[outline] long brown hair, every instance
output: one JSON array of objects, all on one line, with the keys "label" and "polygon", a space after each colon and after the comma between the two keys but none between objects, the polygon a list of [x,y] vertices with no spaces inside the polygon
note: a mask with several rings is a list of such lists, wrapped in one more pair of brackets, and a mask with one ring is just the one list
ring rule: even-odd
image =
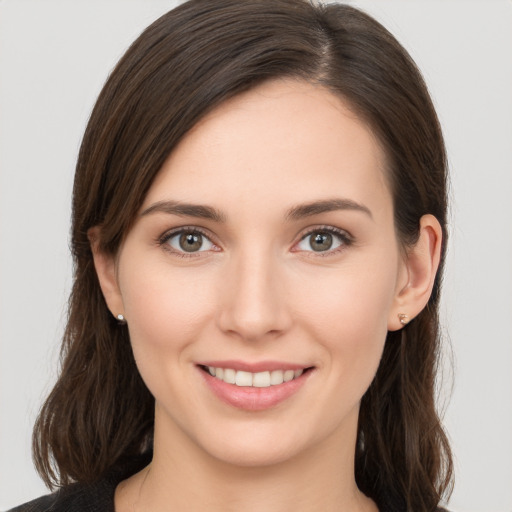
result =
[{"label": "long brown hair", "polygon": [[[87,233],[90,227],[101,225],[100,249],[115,255],[162,164],[187,132],[207,113],[227,99],[272,78],[293,77],[320,84],[346,100],[378,137],[387,155],[387,172],[393,195],[397,235],[405,248],[417,240],[420,216],[431,213],[440,221],[446,240],[446,154],[439,122],[422,77],[407,52],[386,29],[365,13],[345,5],[315,5],[305,0],[190,0],[158,19],[134,42],[112,72],[97,101],[86,130],[78,158],[73,195],[72,249],[74,260],[74,283],[69,305],[69,316],[62,347],[60,376],[35,425],[33,445],[36,466],[47,485],[94,481],[108,471],[125,465],[150,446],[153,428],[154,400],[139,375],[132,355],[128,331],[110,315],[99,287]],[[432,511],[451,489],[452,463],[449,445],[436,411],[435,394],[439,347],[438,309],[441,267],[428,306],[400,332],[389,332],[378,373],[361,402],[355,469],[356,480],[360,489],[379,503],[384,493],[401,497],[411,511]]]}]

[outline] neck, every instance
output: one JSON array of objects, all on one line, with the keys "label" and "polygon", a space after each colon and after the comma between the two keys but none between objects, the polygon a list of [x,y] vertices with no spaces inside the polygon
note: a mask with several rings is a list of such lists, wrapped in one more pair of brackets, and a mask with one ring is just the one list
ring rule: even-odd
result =
[{"label": "neck", "polygon": [[358,490],[354,476],[354,452],[356,431],[334,434],[332,438],[322,440],[308,450],[291,459],[263,466],[237,465],[214,458],[203,451],[191,440],[175,431],[169,432],[167,426],[159,426],[157,421],[155,430],[154,457],[150,466],[133,477],[122,502],[132,501],[129,507],[117,506],[124,493],[116,493],[116,510],[123,512],[125,508],[139,512],[150,510],[154,512],[194,510],[208,510],[212,512],[232,510],[278,512],[308,512],[312,510],[358,512],[377,512],[375,504]]}]

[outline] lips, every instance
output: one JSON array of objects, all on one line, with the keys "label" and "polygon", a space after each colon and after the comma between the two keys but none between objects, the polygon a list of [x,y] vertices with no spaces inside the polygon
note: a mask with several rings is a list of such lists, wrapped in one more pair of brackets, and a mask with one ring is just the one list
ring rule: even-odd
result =
[{"label": "lips", "polygon": [[255,364],[251,364],[236,362],[209,362],[197,365],[209,389],[223,402],[240,409],[251,411],[260,411],[274,407],[283,402],[299,391],[302,386],[308,379],[314,367],[302,366],[271,362]]}]

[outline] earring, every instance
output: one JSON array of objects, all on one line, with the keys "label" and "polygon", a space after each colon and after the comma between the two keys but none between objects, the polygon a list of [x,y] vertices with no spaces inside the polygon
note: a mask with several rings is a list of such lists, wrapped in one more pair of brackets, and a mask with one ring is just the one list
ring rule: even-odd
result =
[{"label": "earring", "polygon": [[125,325],[123,324],[127,324],[126,323],[125,317],[121,314],[118,314],[117,317],[116,317],[119,323]]},{"label": "earring", "polygon": [[408,316],[406,314],[400,313],[397,315],[400,322],[403,326],[406,326],[409,322],[410,321]]}]

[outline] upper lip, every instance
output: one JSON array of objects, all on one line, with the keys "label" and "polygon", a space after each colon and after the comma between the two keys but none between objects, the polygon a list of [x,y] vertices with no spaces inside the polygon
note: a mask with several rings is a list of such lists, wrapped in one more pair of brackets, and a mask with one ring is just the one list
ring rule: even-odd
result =
[{"label": "upper lip", "polygon": [[270,361],[248,362],[236,360],[210,360],[208,361],[202,361],[196,364],[201,366],[228,369],[232,369],[238,371],[244,371],[252,373],[256,373],[265,371],[286,370],[305,370],[313,365],[308,365],[278,361]]}]

